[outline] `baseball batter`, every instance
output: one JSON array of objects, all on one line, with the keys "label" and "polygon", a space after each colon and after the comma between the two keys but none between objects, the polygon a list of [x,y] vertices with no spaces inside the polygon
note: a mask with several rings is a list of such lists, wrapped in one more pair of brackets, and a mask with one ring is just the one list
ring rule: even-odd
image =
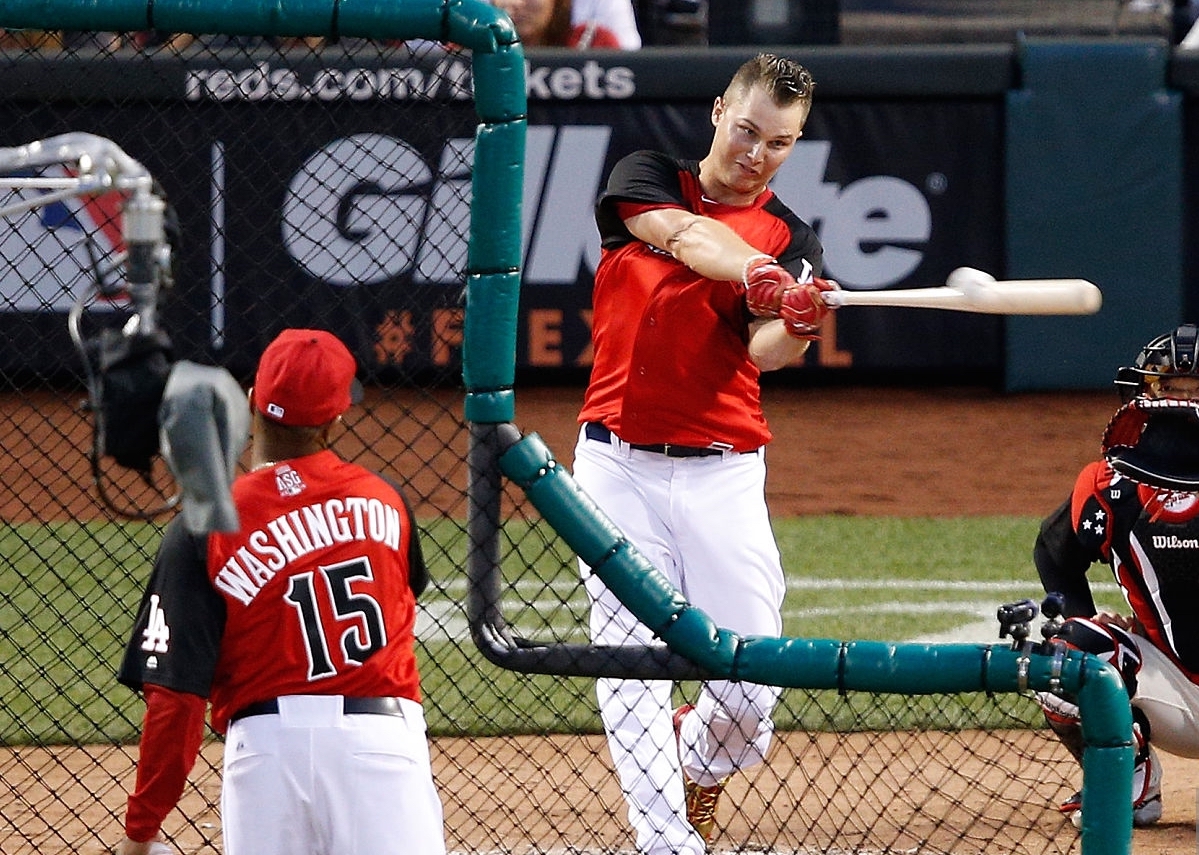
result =
[{"label": "baseball batter", "polygon": [[[1182,757],[1199,757],[1199,624],[1193,625],[1199,589],[1199,433],[1199,326],[1185,325],[1148,343],[1132,367],[1120,369],[1116,381],[1126,401],[1104,434],[1105,458],[1088,464],[1078,476],[1070,497],[1043,522],[1033,555],[1044,589],[1064,595],[1067,620],[1059,637],[1072,646],[1100,656],[1120,669],[1131,699],[1137,748],[1133,786],[1133,822],[1147,826],[1162,817],[1161,770],[1153,745]],[[1040,698],[1050,726],[1080,761],[1083,746],[1079,710],[1073,698],[1045,693]],[[1109,565],[1129,605],[1132,616],[1097,613],[1086,574],[1094,562]],[[1081,816],[1081,793],[1059,806],[1077,823]],[[1121,435],[1134,437],[1132,447],[1125,447]]]},{"label": "baseball batter", "polygon": [[252,469],[232,485],[241,531],[194,536],[176,518],[166,530],[119,673],[121,682],[145,693],[146,707],[135,790],[129,797],[121,855],[146,854],[180,796],[202,740],[207,702],[212,702],[212,727],[226,736],[221,805],[224,851],[230,855],[444,855],[442,808],[432,780],[414,649],[415,599],[428,580],[411,512],[396,484],[340,458],[329,447],[332,431],[351,402],[356,362],[342,342],[328,332],[292,329],[282,332],[263,352],[251,394],[253,414]]},{"label": "baseball batter", "polygon": [[[593,292],[594,367],[581,412],[574,478],[632,542],[690,600],[721,626],[743,634],[779,635],[784,580],[764,498],[764,446],[772,439],[760,406],[759,373],[794,362],[817,336],[827,309],[819,294],[835,285],[819,279],[823,252],[814,231],[791,212],[766,186],[799,140],[811,106],[813,82],[808,70],[791,60],[763,53],[743,65],[712,107],[713,141],[706,157],[698,162],[645,151],[630,154],[615,166],[595,212],[603,245]],[[673,712],[671,682],[603,679],[596,686],[601,715],[640,851],[647,853],[699,853],[714,833],[718,799],[730,774],[762,761],[770,743],[777,688],[728,682],[707,683],[696,701]],[[584,565],[581,570],[593,602],[589,628],[595,644],[653,644],[651,635]]]}]

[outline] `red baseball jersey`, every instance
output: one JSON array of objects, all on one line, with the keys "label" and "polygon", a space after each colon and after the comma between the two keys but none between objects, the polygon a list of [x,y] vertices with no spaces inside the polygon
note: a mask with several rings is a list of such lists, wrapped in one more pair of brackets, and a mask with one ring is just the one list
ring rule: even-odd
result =
[{"label": "red baseball jersey", "polygon": [[167,528],[118,679],[137,690],[147,682],[211,699],[213,728],[223,733],[231,715],[246,705],[284,695],[307,694],[402,697],[420,702],[419,681],[414,651],[415,598],[412,579],[425,580],[426,573],[411,512],[395,485],[328,450],[242,475],[232,487],[242,530],[195,537],[176,518]]},{"label": "red baseball jersey", "polygon": [[613,170],[595,211],[603,247],[593,290],[593,367],[579,422],[601,422],[628,443],[667,443],[699,447],[725,442],[738,452],[756,449],[771,439],[760,402],[759,371],[750,359],[748,349],[750,315],[745,306],[742,283],[707,279],[661,250],[636,239],[624,224],[622,214],[662,207],[680,208],[724,222],[758,250],[772,255],[800,279],[822,272],[822,249],[815,232],[766,189],[751,206],[725,206],[703,196],[698,161],[677,159],[657,152],[641,151],[623,158]]}]

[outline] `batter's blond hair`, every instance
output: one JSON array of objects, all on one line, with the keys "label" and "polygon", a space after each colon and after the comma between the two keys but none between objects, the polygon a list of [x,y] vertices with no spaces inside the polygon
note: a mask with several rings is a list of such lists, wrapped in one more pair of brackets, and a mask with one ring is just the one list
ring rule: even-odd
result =
[{"label": "batter's blond hair", "polygon": [[800,101],[810,107],[816,83],[808,69],[796,61],[769,53],[761,53],[739,66],[724,93],[725,100],[737,98],[756,86],[765,90],[777,106],[785,108]]}]

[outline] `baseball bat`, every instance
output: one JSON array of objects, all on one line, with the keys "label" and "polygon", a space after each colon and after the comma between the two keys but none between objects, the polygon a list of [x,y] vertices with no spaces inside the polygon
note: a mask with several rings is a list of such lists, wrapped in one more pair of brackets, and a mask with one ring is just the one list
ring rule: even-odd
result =
[{"label": "baseball bat", "polygon": [[979,313],[1013,315],[1088,315],[1098,312],[1102,304],[1102,294],[1096,285],[1084,279],[1058,279],[996,280],[984,271],[963,267],[950,272],[945,286],[924,288],[869,291],[838,290],[823,293],[822,298],[832,309],[847,306],[883,306],[943,309]]}]

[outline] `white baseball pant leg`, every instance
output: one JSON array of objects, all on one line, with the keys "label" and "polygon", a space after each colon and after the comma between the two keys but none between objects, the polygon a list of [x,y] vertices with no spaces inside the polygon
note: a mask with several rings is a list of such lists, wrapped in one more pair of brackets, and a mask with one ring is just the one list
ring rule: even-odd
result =
[{"label": "white baseball pant leg", "polygon": [[419,704],[401,699],[403,715],[343,714],[341,696],[302,696],[279,697],[280,714],[247,717],[231,723],[226,738],[221,806],[225,855],[445,855],[442,805],[433,782],[423,712]]},{"label": "white baseball pant leg", "polygon": [[[765,467],[762,453],[683,459],[632,450],[615,438],[612,445],[587,439],[581,434],[575,457],[575,479],[647,559],[720,626],[744,634],[779,635],[784,581],[764,499]],[[774,687],[717,680],[705,685],[694,712],[683,720],[680,751],[675,752],[670,682],[605,679],[597,681],[597,695],[612,758],[626,796],[639,850],[647,854],[704,852],[704,843],[686,820],[679,754],[690,778],[708,786],[738,769],[748,768],[764,759],[773,731],[770,715],[780,692]],[[580,565],[592,601],[591,632],[594,643],[611,645],[659,643],[584,565]]]},{"label": "white baseball pant leg", "polygon": [[1199,758],[1199,687],[1190,681],[1165,654],[1145,638],[1137,637],[1138,644],[1142,658],[1142,666],[1137,678],[1137,692],[1131,703],[1143,711],[1149,720],[1151,744],[1172,755],[1189,758]]}]

